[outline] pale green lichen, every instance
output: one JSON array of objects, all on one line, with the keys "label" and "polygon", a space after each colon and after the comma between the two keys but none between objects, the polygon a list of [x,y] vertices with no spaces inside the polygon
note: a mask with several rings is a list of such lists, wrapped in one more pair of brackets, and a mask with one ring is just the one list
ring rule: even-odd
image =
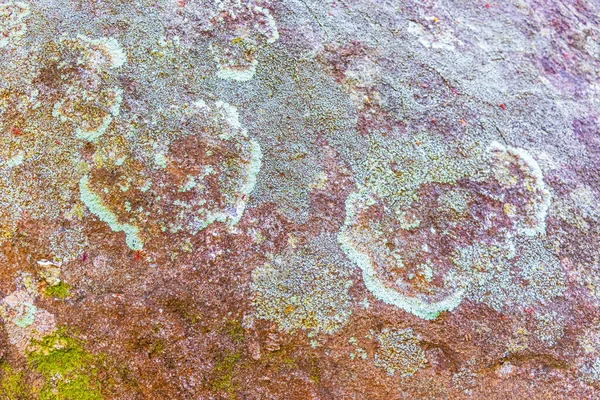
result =
[{"label": "pale green lichen", "polygon": [[158,167],[158,168],[165,169],[167,166],[168,161],[166,157],[163,153],[157,152],[154,156],[154,165]]},{"label": "pale green lichen", "polygon": [[9,168],[13,168],[22,164],[23,164],[25,154],[23,151],[19,151],[16,155],[6,161],[6,166]]},{"label": "pale green lichen", "polygon": [[600,323],[596,318],[593,324],[578,335],[577,341],[583,351],[584,356],[579,363],[579,372],[582,379],[585,382],[592,385],[600,385]]},{"label": "pale green lichen", "polygon": [[[216,222],[221,222],[231,228],[242,218],[247,201],[256,184],[256,179],[262,163],[260,146],[242,126],[237,109],[232,105],[222,101],[207,102],[200,100],[184,106],[173,106],[168,110],[170,117],[185,121],[183,128],[170,131],[170,137],[159,144],[151,137],[144,137],[142,146],[130,148],[130,142],[124,138],[110,141],[112,150],[99,152],[93,158],[94,162],[89,173],[79,182],[82,198],[90,210],[115,231],[125,231],[128,246],[133,249],[140,249],[144,241],[161,232],[195,234]],[[128,158],[122,166],[111,162],[115,154]],[[134,207],[141,201],[149,205],[144,207]],[[186,251],[191,251],[191,242],[185,245]],[[115,178],[106,181],[107,172]],[[136,143],[140,143],[140,138],[130,137]]]},{"label": "pale green lichen", "polygon": [[[79,139],[93,142],[106,132],[115,117],[119,115],[120,106],[122,101],[122,93],[121,89],[110,89],[97,93],[93,92],[89,92],[84,89],[77,86],[72,86],[66,90],[64,98],[55,103],[52,113],[53,117],[57,118],[60,122],[65,122],[69,121],[75,124],[75,136]],[[95,115],[98,111],[103,115],[100,119]],[[88,108],[89,114],[79,110]]]},{"label": "pale green lichen", "polygon": [[99,137],[104,134],[110,125],[114,118],[118,116],[120,111],[120,106],[122,102],[122,93],[121,89],[114,89],[112,103],[108,109],[110,113],[103,117],[102,122],[96,129],[86,130],[85,128],[77,127],[75,131],[75,134],[78,139],[80,139],[92,142]]},{"label": "pale green lichen", "polygon": [[[255,314],[257,318],[275,321],[283,331],[291,331],[302,329],[315,332],[333,333],[346,324],[351,312],[348,290],[352,283],[350,279],[350,270],[340,263],[340,259],[320,249],[316,242],[308,246],[297,249],[289,249],[283,254],[275,256],[273,260],[254,270],[252,288],[255,295],[253,303],[256,310]],[[332,243],[327,244],[328,239],[322,238],[327,248],[331,248]]]},{"label": "pale green lichen", "polygon": [[600,384],[600,356],[590,362],[586,363],[580,367],[579,371],[584,381],[589,384],[596,384],[596,385]]},{"label": "pale green lichen", "polygon": [[13,318],[12,322],[18,327],[21,328],[25,328],[32,324],[33,324],[37,310],[37,307],[31,303],[27,302],[21,302],[20,312]]},{"label": "pale green lichen", "polygon": [[[222,79],[244,82],[254,77],[258,63],[255,54],[262,43],[271,44],[279,40],[279,33],[274,19],[268,9],[257,5],[250,1],[240,1],[218,0],[214,11],[213,26],[217,28],[225,22],[227,15],[233,20],[237,26],[233,33],[237,35],[232,40],[229,32],[223,32],[226,39],[210,46],[218,66],[217,76]],[[238,36],[241,32],[242,37]]]},{"label": "pale green lichen", "polygon": [[[124,52],[117,41],[112,38],[91,39],[83,35],[78,35],[75,39],[61,38],[60,43],[62,50],[57,57],[60,61],[59,68],[64,70],[65,85],[63,94],[54,105],[52,115],[61,123],[70,122],[74,127],[75,136],[79,139],[94,142],[107,131],[112,122],[119,114],[122,97],[122,90],[111,83],[109,71],[120,67],[125,63],[126,57]],[[74,74],[68,70],[76,63],[78,70],[84,70],[82,75]]]},{"label": "pale green lichen", "polygon": [[106,223],[115,232],[124,232],[126,236],[126,245],[133,250],[141,250],[143,247],[143,242],[139,235],[139,228],[133,225],[126,223],[120,223],[117,215],[113,213],[89,187],[89,177],[86,175],[81,178],[79,183],[80,195],[81,201],[85,204],[92,214],[96,215],[101,221]]},{"label": "pale green lichen", "polygon": [[[37,289],[33,284],[28,282],[30,277],[24,274],[18,285],[18,289],[0,301],[0,316],[4,322],[4,326],[7,332],[10,343],[16,347],[18,351],[24,352],[31,341],[39,338],[54,331],[55,327],[54,316],[46,311],[35,306],[34,302],[37,295]],[[30,290],[24,285],[32,285]]]},{"label": "pale green lichen", "polygon": [[414,334],[411,328],[399,330],[392,329],[384,329],[378,336],[379,347],[374,357],[374,361],[375,365],[384,369],[389,375],[394,376],[397,372],[400,377],[407,377],[415,374],[416,372],[425,367],[427,360],[424,352],[420,345],[420,340]]},{"label": "pale green lichen", "polygon": [[524,176],[522,184],[525,188],[527,193],[530,197],[530,201],[525,205],[524,216],[517,217],[515,223],[515,228],[520,235],[533,236],[540,234],[544,236],[546,228],[545,222],[547,214],[551,201],[551,195],[544,182],[542,172],[538,163],[528,152],[523,149],[509,146],[505,146],[497,142],[492,142],[487,150],[492,154],[492,175],[501,183],[504,178],[509,180],[504,184],[510,188],[516,185],[515,177],[511,175],[511,166],[516,165]]},{"label": "pale green lichen", "polygon": [[0,49],[6,47],[11,43],[16,43],[27,31],[26,19],[31,13],[30,8],[28,4],[20,1],[10,1],[6,2],[0,3]]},{"label": "pale green lichen", "polygon": [[222,79],[227,80],[231,80],[241,82],[245,82],[251,80],[254,76],[256,72],[256,67],[258,63],[255,59],[250,64],[250,65],[245,68],[241,69],[237,69],[232,66],[225,65],[221,64],[218,65],[217,76]]},{"label": "pale green lichen", "polygon": [[[551,197],[543,181],[539,165],[527,152],[494,142],[465,160],[451,157],[440,143],[426,137],[417,137],[420,141],[401,151],[391,145],[385,147],[373,142],[374,161],[361,178],[363,183],[346,200],[346,219],[338,235],[338,242],[348,257],[361,268],[366,287],[379,299],[425,319],[435,319],[442,311],[452,311],[466,297],[489,303],[495,308],[529,305],[541,299],[550,299],[564,292],[564,281],[557,260],[544,248],[545,220]],[[496,249],[513,249],[531,236],[530,246],[513,259],[510,254],[498,255]],[[446,245],[456,243],[454,253],[438,254],[431,248],[440,236]],[[515,271],[519,271],[521,279],[531,281],[526,288],[520,290],[512,280]],[[457,237],[480,237],[481,241],[465,247]],[[472,208],[478,201],[489,204],[482,209],[488,215],[482,215],[481,209]],[[491,229],[490,224],[494,220],[501,221],[497,229]],[[422,192],[426,203],[419,203]]]},{"label": "pale green lichen", "polygon": [[84,251],[88,243],[85,235],[84,235],[82,227],[76,227],[71,229],[63,228],[57,230],[51,234],[49,241],[49,245],[53,255],[58,259],[66,262],[77,259]]},{"label": "pale green lichen", "polygon": [[551,347],[555,346],[559,340],[563,337],[565,324],[564,317],[554,311],[547,311],[542,313],[538,313],[535,315],[537,328],[535,332],[536,335],[546,346]]},{"label": "pale green lichen", "polygon": [[522,238],[504,246],[487,246],[483,244],[476,244],[467,248],[458,248],[454,261],[459,271],[464,272],[469,280],[469,287],[467,297],[473,300],[484,303],[499,311],[514,307],[520,308],[533,306],[541,302],[546,302],[562,294],[566,289],[564,274],[559,261],[539,238]]},{"label": "pale green lichen", "polygon": [[363,278],[365,285],[375,297],[384,302],[402,309],[424,319],[436,319],[442,311],[451,311],[459,305],[463,298],[465,292],[464,289],[459,288],[453,293],[438,301],[430,302],[420,298],[412,296],[408,296],[395,289],[386,286],[378,277],[371,260],[368,255],[357,250],[354,243],[354,239],[347,230],[346,226],[350,225],[355,217],[355,205],[358,201],[362,201],[365,195],[358,193],[354,193],[349,195],[346,201],[346,221],[344,226],[338,235],[338,242],[350,260],[354,262],[361,268]]},{"label": "pale green lichen", "polygon": [[[113,38],[109,38],[93,39],[81,34],[77,36],[80,41],[89,45],[92,49],[101,51],[105,59],[109,61],[108,65],[105,65],[109,68],[118,68],[122,66],[126,63],[127,57],[119,42]],[[94,57],[89,60],[95,67],[99,69],[105,66],[104,60],[100,57]]]}]

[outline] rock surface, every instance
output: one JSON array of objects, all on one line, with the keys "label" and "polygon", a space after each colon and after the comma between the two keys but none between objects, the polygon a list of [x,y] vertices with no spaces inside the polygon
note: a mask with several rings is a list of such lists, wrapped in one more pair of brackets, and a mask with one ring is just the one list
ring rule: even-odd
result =
[{"label": "rock surface", "polygon": [[405,0],[0,0],[0,399],[600,399],[600,4],[592,0],[425,1]]}]

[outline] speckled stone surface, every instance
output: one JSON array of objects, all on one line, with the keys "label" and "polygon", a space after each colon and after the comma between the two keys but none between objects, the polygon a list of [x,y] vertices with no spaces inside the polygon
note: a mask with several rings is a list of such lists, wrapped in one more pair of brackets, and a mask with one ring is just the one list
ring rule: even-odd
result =
[{"label": "speckled stone surface", "polygon": [[0,0],[0,399],[89,400],[112,399],[600,399],[600,4],[594,0],[281,0]]}]

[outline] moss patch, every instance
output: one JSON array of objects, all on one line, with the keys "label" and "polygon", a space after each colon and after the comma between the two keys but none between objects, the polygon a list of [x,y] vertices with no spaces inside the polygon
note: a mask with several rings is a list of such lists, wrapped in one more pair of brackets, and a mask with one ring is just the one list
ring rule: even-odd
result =
[{"label": "moss patch", "polygon": [[45,296],[56,298],[59,299],[63,299],[67,298],[70,294],[70,285],[62,281],[58,284],[53,286],[47,286],[44,291]]},{"label": "moss patch", "polygon": [[96,380],[96,357],[84,351],[79,341],[66,335],[62,329],[52,334],[32,343],[32,351],[28,354],[27,359],[30,368],[43,376],[47,380],[40,390],[38,398],[42,400],[98,400],[103,398],[99,390]]},{"label": "moss patch", "polygon": [[4,362],[0,365],[0,369],[2,372],[2,377],[0,381],[0,398],[8,400],[27,400],[33,398],[29,385],[25,381],[25,373],[22,371],[15,371],[8,363]]}]

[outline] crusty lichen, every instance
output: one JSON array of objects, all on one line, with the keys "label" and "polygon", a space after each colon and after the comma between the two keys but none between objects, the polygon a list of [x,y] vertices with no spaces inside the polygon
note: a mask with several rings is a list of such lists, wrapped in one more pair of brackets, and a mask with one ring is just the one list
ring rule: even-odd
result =
[{"label": "crusty lichen", "polygon": [[[450,311],[457,307],[465,296],[486,302],[496,308],[507,306],[523,306],[559,295],[564,291],[563,275],[557,260],[544,248],[545,222],[551,196],[545,186],[539,165],[526,151],[492,142],[486,149],[465,160],[449,157],[442,144],[425,137],[416,146],[399,152],[376,145],[372,151],[377,155],[365,174],[357,192],[351,193],[346,200],[346,219],[337,239],[348,257],[362,269],[365,285],[379,299],[425,319],[434,319],[443,311]],[[530,282],[524,289],[517,287],[512,277],[519,270],[520,278]],[[514,257],[514,246],[525,247]],[[381,158],[381,154],[395,156],[391,158]]]},{"label": "crusty lichen", "polygon": [[250,0],[216,0],[216,8],[211,19],[211,26],[222,35],[221,40],[217,41],[211,48],[218,67],[217,76],[223,79],[244,82],[253,78],[258,64],[255,53],[261,44],[271,44],[278,40],[279,34],[275,21],[268,9],[255,4]]},{"label": "crusty lichen", "polygon": [[194,235],[214,222],[220,222],[232,227],[241,219],[250,194],[254,189],[257,175],[261,167],[261,151],[259,143],[250,137],[242,125],[235,107],[222,101],[208,102],[200,100],[183,107],[173,107],[171,111],[185,121],[179,129],[171,133],[171,140],[160,143],[160,148],[150,143],[134,149],[133,144],[123,137],[116,141],[120,146],[113,146],[113,141],[105,141],[111,148],[97,151],[90,173],[80,180],[81,199],[88,208],[114,231],[126,232],[126,243],[131,249],[141,250],[147,238],[168,233]]},{"label": "crusty lichen", "polygon": [[420,345],[420,340],[414,334],[411,328],[401,330],[389,329],[384,329],[378,336],[379,347],[375,355],[374,361],[375,365],[384,369],[388,374],[394,376],[397,372],[400,377],[407,377],[415,374],[416,372],[425,367],[427,360],[424,352]]},{"label": "crusty lichen", "polygon": [[[333,333],[346,324],[351,312],[348,290],[352,283],[349,277],[349,270],[344,266],[339,258],[319,248],[316,241],[307,246],[295,249],[290,248],[282,254],[276,255],[273,260],[259,267],[254,270],[252,288],[255,295],[253,303],[256,310],[255,317],[276,322],[283,331],[292,331],[300,329],[316,332]],[[322,239],[327,247],[327,241]]]},{"label": "crusty lichen", "polygon": [[[65,38],[60,41],[60,53],[58,57],[58,68],[62,75],[65,85],[62,97],[54,104],[52,115],[62,123],[69,122],[75,127],[74,133],[77,138],[88,141],[94,141],[106,132],[114,118],[118,116],[122,99],[122,90],[117,87],[113,87],[110,80],[105,78],[111,70],[121,67],[127,59],[124,52],[117,41],[112,38],[92,39],[79,34],[75,39]],[[71,73],[74,63],[81,72],[77,74]]]},{"label": "crusty lichen", "polygon": [[505,246],[477,244],[466,247],[458,247],[454,262],[460,274],[468,276],[469,282],[468,297],[473,300],[484,303],[499,311],[503,311],[516,308],[521,309],[549,301],[554,298],[561,295],[566,289],[564,273],[558,260],[539,238],[521,238]]},{"label": "crusty lichen", "polygon": [[139,236],[139,227],[126,223],[120,223],[117,215],[110,210],[102,201],[100,197],[91,190],[89,182],[89,177],[86,175],[81,178],[79,185],[81,200],[86,206],[92,214],[96,215],[100,220],[108,225],[114,232],[124,232],[126,236],[126,240],[127,246],[133,250],[141,250],[143,247],[143,241]]},{"label": "crusty lichen", "polygon": [[30,8],[27,3],[19,1],[9,1],[0,3],[0,49],[6,47],[11,43],[15,43],[27,32],[27,26],[25,21],[30,12]]},{"label": "crusty lichen", "polygon": [[[54,315],[45,310],[39,308],[34,304],[37,292],[37,288],[33,285],[29,289],[20,283],[18,289],[0,301],[0,316],[4,322],[5,328],[8,334],[9,342],[16,347],[19,352],[24,353],[31,342],[53,332],[56,328]],[[24,280],[29,277],[23,277]]]},{"label": "crusty lichen", "polygon": [[583,380],[587,383],[596,385],[600,384],[600,357],[598,357],[586,363],[580,367],[579,371]]},{"label": "crusty lichen", "polygon": [[[3,54],[7,61],[0,73],[2,84],[0,91],[0,129],[3,133],[0,155],[0,228],[4,237],[10,237],[15,231],[17,222],[23,213],[39,220],[46,218],[53,220],[68,213],[73,207],[73,197],[77,192],[77,184],[89,167],[81,159],[80,149],[87,141],[94,141],[107,132],[119,112],[123,92],[118,86],[114,71],[126,62],[125,53],[115,38],[92,38],[82,35],[63,37],[29,41],[17,51]],[[10,18],[16,18],[18,11],[11,8]],[[0,20],[5,17],[0,10]],[[40,35],[38,31],[30,33]]]}]

